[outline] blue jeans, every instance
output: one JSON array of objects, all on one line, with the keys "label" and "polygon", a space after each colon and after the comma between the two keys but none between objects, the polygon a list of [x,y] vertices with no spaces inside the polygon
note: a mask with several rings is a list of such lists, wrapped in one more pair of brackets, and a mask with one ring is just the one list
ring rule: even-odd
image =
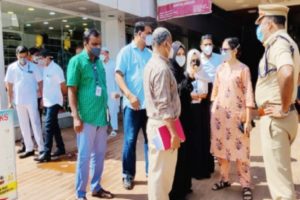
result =
[{"label": "blue jeans", "polygon": [[147,117],[145,109],[136,111],[128,107],[124,107],[124,119],[123,117],[124,124],[124,134],[123,155],[122,159],[123,173],[123,177],[129,177],[133,179],[134,179],[136,171],[136,144],[138,136],[139,131],[141,128],[144,136],[144,146],[145,166],[145,170],[147,175],[148,173],[148,142],[146,132]]},{"label": "blue jeans", "polygon": [[76,179],[76,194],[78,198],[86,197],[86,189],[89,178],[89,172],[91,172],[91,192],[98,192],[101,188],[100,183],[103,170],[104,161],[105,157],[107,142],[107,126],[102,127],[98,127],[85,123],[84,123],[82,132],[77,135],[77,140],[78,154],[77,158]]},{"label": "blue jeans", "polygon": [[53,137],[55,138],[57,149],[62,152],[65,152],[65,148],[60,128],[58,122],[58,113],[61,106],[57,104],[50,107],[46,107],[45,109],[46,113],[45,130],[46,133],[45,138],[45,142],[44,153],[50,155],[53,143]]}]

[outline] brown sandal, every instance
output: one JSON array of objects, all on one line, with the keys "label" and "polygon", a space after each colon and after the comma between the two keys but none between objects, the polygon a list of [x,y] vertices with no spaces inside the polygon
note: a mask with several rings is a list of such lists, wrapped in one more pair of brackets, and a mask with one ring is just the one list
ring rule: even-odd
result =
[{"label": "brown sandal", "polygon": [[107,191],[102,188],[103,189],[101,189],[97,192],[93,192],[92,195],[93,197],[97,197],[102,198],[110,199],[114,198],[114,195],[108,191]]}]

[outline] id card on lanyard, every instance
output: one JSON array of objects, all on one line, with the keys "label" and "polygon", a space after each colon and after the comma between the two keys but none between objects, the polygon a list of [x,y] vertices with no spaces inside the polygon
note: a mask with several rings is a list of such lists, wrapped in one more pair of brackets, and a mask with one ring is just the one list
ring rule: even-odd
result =
[{"label": "id card on lanyard", "polygon": [[100,86],[98,74],[96,62],[93,64],[93,69],[96,85],[95,94],[98,98],[99,97],[102,95],[102,88]]}]

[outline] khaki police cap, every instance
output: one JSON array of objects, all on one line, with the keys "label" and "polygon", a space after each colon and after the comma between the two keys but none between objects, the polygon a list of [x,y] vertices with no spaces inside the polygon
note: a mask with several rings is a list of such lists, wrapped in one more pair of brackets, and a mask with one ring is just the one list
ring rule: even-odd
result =
[{"label": "khaki police cap", "polygon": [[288,7],[283,5],[277,4],[262,4],[258,6],[259,12],[259,16],[255,22],[255,24],[259,24],[261,20],[264,16],[283,16],[287,18],[287,16],[289,9]]}]

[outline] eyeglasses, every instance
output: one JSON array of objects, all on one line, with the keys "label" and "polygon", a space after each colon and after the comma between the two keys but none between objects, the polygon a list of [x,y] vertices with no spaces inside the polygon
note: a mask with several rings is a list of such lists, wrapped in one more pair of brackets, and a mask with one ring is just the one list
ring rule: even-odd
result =
[{"label": "eyeglasses", "polygon": [[231,49],[229,48],[220,48],[220,52],[225,52],[225,53],[229,51],[231,51]]}]

